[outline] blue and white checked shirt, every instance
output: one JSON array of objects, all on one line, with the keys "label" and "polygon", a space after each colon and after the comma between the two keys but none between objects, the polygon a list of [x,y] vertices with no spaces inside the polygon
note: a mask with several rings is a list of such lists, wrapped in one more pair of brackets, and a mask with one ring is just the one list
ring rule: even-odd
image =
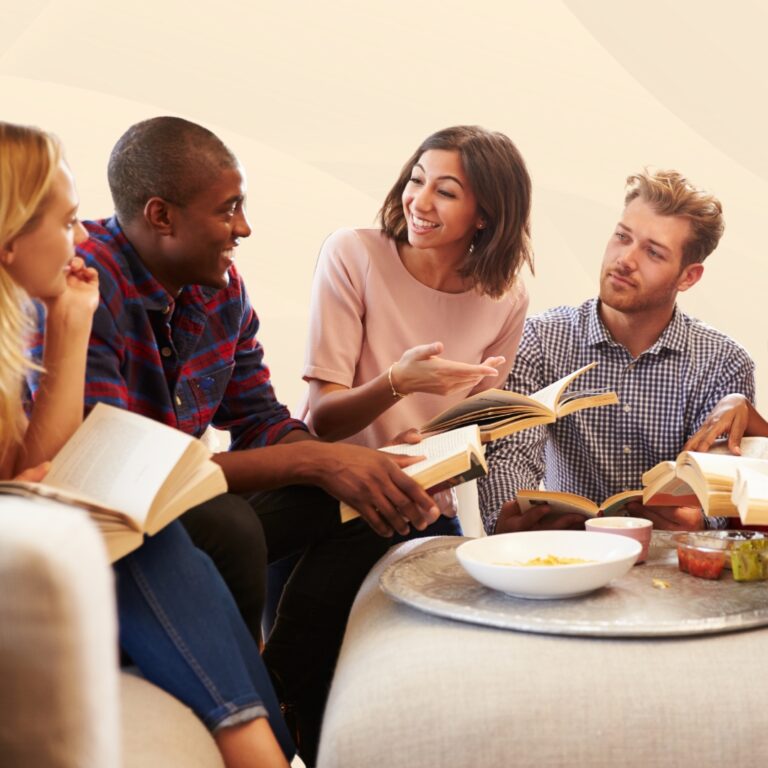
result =
[{"label": "blue and white checked shirt", "polygon": [[491,443],[486,448],[490,474],[478,483],[480,507],[485,529],[492,534],[501,505],[516,496],[518,489],[537,489],[543,479],[545,488],[580,494],[599,503],[616,492],[641,488],[641,474],[661,461],[674,459],[721,398],[732,392],[742,393],[754,402],[754,363],[744,349],[731,338],[676,309],[671,321],[657,341],[636,359],[610,336],[599,317],[596,297],[577,307],[558,307],[527,319],[515,363],[504,387],[528,395],[595,360],[599,364],[575,380],[573,390],[614,390],[620,403],[580,411],[552,424],[522,431]]}]

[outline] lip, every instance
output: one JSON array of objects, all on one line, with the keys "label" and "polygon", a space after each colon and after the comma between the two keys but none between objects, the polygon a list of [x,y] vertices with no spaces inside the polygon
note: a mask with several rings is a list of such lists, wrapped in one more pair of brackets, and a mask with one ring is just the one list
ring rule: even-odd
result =
[{"label": "lip", "polygon": [[617,274],[613,272],[609,272],[607,275],[608,279],[621,286],[632,287],[636,287],[636,284],[632,281]]},{"label": "lip", "polygon": [[433,226],[425,226],[421,225],[414,220],[415,214],[409,210],[408,215],[408,223],[412,232],[416,234],[428,234],[435,231],[439,228],[439,224],[437,222],[433,222],[428,219],[419,216],[418,218],[429,223]]}]

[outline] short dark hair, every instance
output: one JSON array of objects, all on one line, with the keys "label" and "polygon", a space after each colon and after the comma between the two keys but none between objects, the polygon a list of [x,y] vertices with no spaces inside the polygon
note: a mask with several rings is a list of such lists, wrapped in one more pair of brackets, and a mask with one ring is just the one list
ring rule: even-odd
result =
[{"label": "short dark hair", "polygon": [[403,192],[420,157],[428,150],[456,150],[460,155],[464,171],[476,198],[479,212],[485,222],[485,228],[479,229],[473,242],[474,247],[458,271],[462,277],[470,278],[481,293],[497,298],[510,289],[524,263],[533,271],[533,256],[530,236],[531,182],[524,160],[513,142],[503,133],[490,131],[478,126],[455,126],[438,131],[425,139],[403,167],[399,177],[388,194],[379,213],[383,231],[389,238],[402,242],[407,241],[407,224],[402,203]]},{"label": "short dark hair", "polygon": [[625,206],[638,197],[646,202],[658,215],[678,217],[689,219],[691,226],[691,235],[683,246],[681,267],[702,262],[717,246],[724,232],[724,223],[722,205],[715,196],[695,186],[682,174],[673,170],[655,170],[644,169],[642,172],[629,176],[626,183]]},{"label": "short dark hair", "polygon": [[178,205],[187,205],[221,170],[237,166],[237,158],[217,136],[204,127],[179,117],[161,116],[142,121],[130,127],[120,138],[111,152],[108,167],[108,180],[117,217],[123,223],[127,223],[141,214],[147,201],[154,196]]}]

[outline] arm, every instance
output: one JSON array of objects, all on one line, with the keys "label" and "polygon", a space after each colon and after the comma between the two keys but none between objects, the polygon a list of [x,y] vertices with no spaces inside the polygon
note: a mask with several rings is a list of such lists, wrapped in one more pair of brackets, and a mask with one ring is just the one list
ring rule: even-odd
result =
[{"label": "arm", "polygon": [[[489,470],[487,476],[478,482],[479,501],[485,529],[491,535],[497,528],[497,520],[505,502],[514,501],[518,488],[538,488],[544,474],[544,448],[548,434],[546,427],[541,426],[519,432],[489,443],[485,450]],[[537,391],[544,385],[542,373],[544,356],[531,319],[525,325],[514,366],[507,380],[506,388],[523,394]]]},{"label": "arm", "polygon": [[98,302],[98,276],[94,269],[85,267],[81,258],[75,257],[70,268],[65,291],[58,296],[45,302],[46,312],[44,346],[42,362],[44,370],[40,378],[24,440],[16,462],[16,471],[21,471],[51,459],[82,422],[83,416],[83,395],[88,344],[93,314]]},{"label": "arm", "polygon": [[358,511],[377,533],[387,537],[394,531],[406,535],[409,523],[421,531],[439,516],[439,511],[427,493],[399,468],[415,462],[419,457],[396,456],[353,445],[324,443],[303,432],[291,431],[277,445],[217,454],[214,458],[224,470],[231,491],[240,492],[274,488],[295,484],[317,485],[336,498],[346,502]]},{"label": "arm", "polygon": [[444,346],[439,342],[418,346],[406,351],[401,358],[388,369],[369,381],[354,388],[310,378],[309,405],[315,430],[323,439],[336,440],[353,435],[363,429],[404,396],[418,392],[447,395],[492,376],[498,377],[498,367],[504,363],[504,357],[489,357],[480,366],[451,361],[438,357]]},{"label": "arm", "polygon": [[715,440],[723,434],[728,435],[728,446],[731,452],[738,455],[740,438],[745,435],[768,435],[768,425],[753,406],[755,395],[754,363],[742,348],[737,347],[725,361],[722,372],[715,379],[716,383],[696,416],[694,428],[683,449],[703,452],[709,450]]}]

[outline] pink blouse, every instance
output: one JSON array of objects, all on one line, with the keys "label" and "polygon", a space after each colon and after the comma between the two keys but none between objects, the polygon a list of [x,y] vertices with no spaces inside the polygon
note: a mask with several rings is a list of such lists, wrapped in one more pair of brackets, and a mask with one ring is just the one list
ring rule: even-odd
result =
[{"label": "pink blouse", "polygon": [[[309,339],[303,376],[305,380],[316,379],[353,388],[385,372],[408,348],[437,341],[444,343],[443,358],[476,364],[493,355],[502,355],[507,359],[495,379],[483,379],[477,390],[503,386],[515,358],[529,299],[524,284],[519,279],[510,291],[498,300],[483,296],[473,290],[457,294],[432,289],[415,279],[401,262],[395,243],[377,229],[341,229],[329,236],[321,250],[314,278],[311,301]],[[377,448],[410,427],[419,427],[439,412],[470,394],[468,389],[448,396],[414,393],[400,400],[366,428],[346,441]],[[311,429],[311,414],[306,419]]]}]

